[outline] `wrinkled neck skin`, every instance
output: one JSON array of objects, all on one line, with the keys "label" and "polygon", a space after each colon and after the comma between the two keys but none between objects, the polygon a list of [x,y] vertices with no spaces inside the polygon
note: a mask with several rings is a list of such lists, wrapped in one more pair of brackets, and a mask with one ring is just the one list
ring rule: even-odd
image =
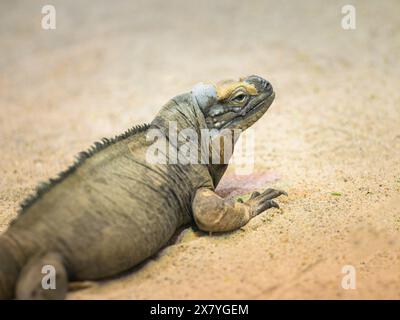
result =
[{"label": "wrinkled neck skin", "polygon": [[[208,129],[203,112],[201,110],[197,102],[190,93],[185,93],[170,100],[159,112],[151,124],[151,128],[158,128],[166,138],[168,142],[178,150],[185,144],[187,145],[187,142],[182,142],[171,137],[170,136],[170,123],[172,122],[176,123],[177,131],[178,136],[181,131],[189,128],[194,129],[199,138],[198,141],[197,148],[199,155],[203,154],[201,148],[207,147],[209,151],[204,154],[209,154],[209,159],[206,160],[207,164],[202,164],[207,166],[215,187],[217,186],[227,168],[228,164],[213,164],[211,158],[211,144],[216,141],[219,141],[222,135],[218,132],[213,136],[208,147],[201,143],[202,135],[202,129]],[[236,138],[232,143],[232,149],[237,140]],[[225,134],[230,131],[224,130]]]}]

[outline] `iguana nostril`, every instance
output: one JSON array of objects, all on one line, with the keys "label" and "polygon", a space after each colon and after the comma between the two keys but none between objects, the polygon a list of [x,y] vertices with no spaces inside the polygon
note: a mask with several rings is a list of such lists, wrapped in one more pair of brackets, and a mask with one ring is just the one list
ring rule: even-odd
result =
[{"label": "iguana nostril", "polygon": [[271,92],[272,94],[273,89],[272,85],[267,81],[266,82],[265,90],[268,92]]}]

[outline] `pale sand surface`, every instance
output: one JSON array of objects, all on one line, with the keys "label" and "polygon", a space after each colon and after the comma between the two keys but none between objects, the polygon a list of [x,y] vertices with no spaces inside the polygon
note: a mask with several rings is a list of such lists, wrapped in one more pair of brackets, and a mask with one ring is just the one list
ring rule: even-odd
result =
[{"label": "pale sand surface", "polygon": [[[19,202],[30,193],[38,182],[54,176],[72,162],[73,156],[103,136],[113,136],[136,124],[150,121],[162,104],[175,95],[187,91],[197,82],[222,80],[255,73],[270,79],[278,96],[269,111],[255,126],[256,138],[255,171],[246,184],[234,177],[231,169],[224,182],[224,189],[248,192],[253,188],[279,187],[287,191],[290,197],[280,199],[281,209],[268,210],[237,232],[216,236],[186,230],[177,243],[168,247],[138,268],[112,280],[69,294],[70,299],[239,298],[265,299],[278,298],[400,298],[400,18],[400,2],[394,1],[352,1],[357,10],[357,30],[345,31],[340,27],[342,1],[202,1],[200,5],[190,1],[51,1],[57,7],[57,30],[45,31],[40,28],[40,8],[48,1],[2,1],[0,7],[0,231],[4,231],[16,212]],[[357,272],[357,290],[344,290],[341,286],[343,265],[353,265]]]}]

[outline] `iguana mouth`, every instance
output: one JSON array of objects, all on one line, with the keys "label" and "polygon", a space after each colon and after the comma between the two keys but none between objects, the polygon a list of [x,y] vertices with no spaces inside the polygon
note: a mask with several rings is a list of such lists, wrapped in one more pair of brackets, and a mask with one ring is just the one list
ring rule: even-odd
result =
[{"label": "iguana mouth", "polygon": [[[249,106],[251,107],[247,110],[246,111],[243,116],[249,115],[256,111],[257,110],[263,105],[265,104],[268,99],[272,99],[273,100],[275,96],[275,92],[272,92],[271,94],[264,99],[257,103],[253,106]],[[267,108],[269,108],[270,104],[268,104]]]}]

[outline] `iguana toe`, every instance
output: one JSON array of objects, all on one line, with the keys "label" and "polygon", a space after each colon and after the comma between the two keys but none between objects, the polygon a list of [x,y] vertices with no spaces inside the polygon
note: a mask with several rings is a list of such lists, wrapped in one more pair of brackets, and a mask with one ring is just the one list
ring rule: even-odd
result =
[{"label": "iguana toe", "polygon": [[257,215],[266,210],[270,208],[279,208],[279,207],[278,203],[273,200],[281,195],[286,195],[288,194],[284,191],[270,188],[261,193],[257,192],[257,191],[252,193],[247,203],[251,207],[251,211],[253,216]]}]

